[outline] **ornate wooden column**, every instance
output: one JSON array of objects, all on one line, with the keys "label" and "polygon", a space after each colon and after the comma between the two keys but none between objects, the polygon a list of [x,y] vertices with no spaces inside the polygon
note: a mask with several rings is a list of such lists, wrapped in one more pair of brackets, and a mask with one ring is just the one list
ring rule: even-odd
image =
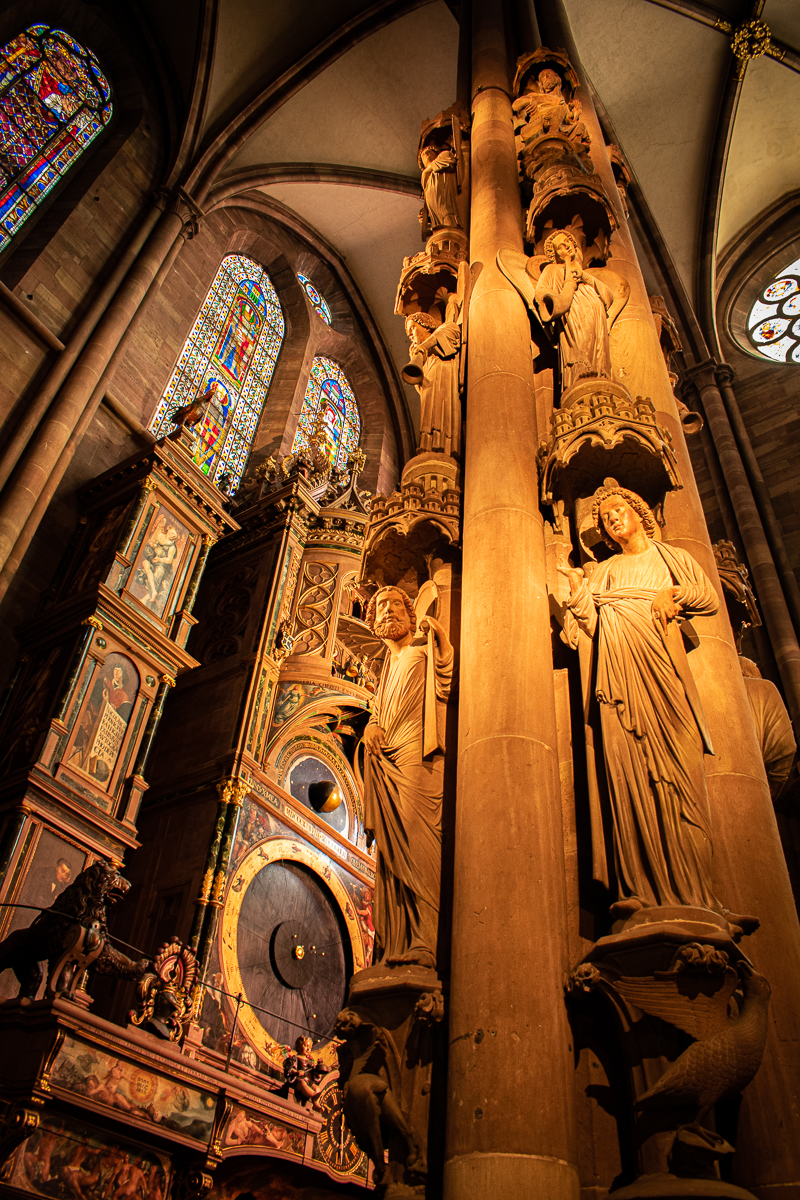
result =
[{"label": "ornate wooden column", "polygon": [[529,327],[522,303],[495,263],[498,250],[522,250],[520,205],[502,2],[485,0],[473,7],[471,272],[474,286],[470,311],[465,485],[462,641],[460,698],[458,815],[456,828],[445,1191],[446,1200],[494,1200],[498,1197],[543,1196],[556,1200],[578,1196],[570,1035],[563,996],[566,961],[564,859],[556,745],[556,725],[542,518],[537,498],[536,449],[543,432],[536,429]]}]

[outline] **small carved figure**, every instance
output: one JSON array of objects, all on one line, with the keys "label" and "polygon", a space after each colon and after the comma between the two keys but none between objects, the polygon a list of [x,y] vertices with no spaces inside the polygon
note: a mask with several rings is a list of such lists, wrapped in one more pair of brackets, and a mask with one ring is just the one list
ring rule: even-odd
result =
[{"label": "small carved figure", "polygon": [[375,839],[378,849],[373,916],[376,933],[376,961],[390,964],[415,963],[428,967],[436,966],[441,867],[441,814],[443,786],[444,712],[452,681],[453,650],[444,628],[432,617],[422,618],[418,632],[427,635],[427,642],[415,641],[416,618],[410,597],[399,587],[384,587],[370,601],[365,621],[388,648],[372,714],[364,733],[364,804],[369,846]]},{"label": "small carved figure", "polygon": [[[397,1178],[398,1166],[402,1176],[407,1172],[425,1173],[425,1163],[419,1139],[406,1118],[394,1094],[400,1080],[389,1078],[394,1060],[386,1033],[354,1010],[348,1008],[339,1013],[334,1028],[335,1036],[343,1041],[338,1051],[344,1115],[357,1143],[373,1163],[377,1185],[383,1186],[392,1182],[404,1182]],[[399,1135],[405,1143],[406,1150],[401,1163],[387,1162],[383,1130]]]},{"label": "small carved figure", "polygon": [[327,1068],[312,1057],[311,1052],[313,1043],[310,1037],[301,1035],[296,1040],[294,1053],[287,1056],[284,1065],[284,1077],[290,1091],[298,1103],[304,1106],[318,1097],[324,1088],[320,1082],[328,1072]]},{"label": "small carved figure", "polygon": [[404,380],[416,386],[420,396],[421,407],[418,452],[431,451],[458,457],[460,451],[461,413],[459,394],[459,354],[461,347],[461,329],[457,319],[457,302],[455,296],[450,297],[444,322],[439,323],[431,316],[422,312],[413,314],[406,319],[406,331],[411,341],[411,360],[402,373]]},{"label": "small carved figure", "polygon": [[[719,609],[716,592],[702,569],[686,551],[654,539],[657,525],[643,498],[611,482],[595,494],[592,519],[601,538],[618,553],[595,568],[589,582],[578,569],[561,569],[571,584],[564,627],[569,643],[576,647],[581,633],[595,642],[597,659],[596,687],[612,821],[618,897],[611,910],[616,917],[628,917],[645,906],[686,905],[710,909],[726,917],[740,934],[757,928],[758,920],[728,913],[714,896],[711,880],[711,821],[704,766],[704,752],[712,753],[706,722],[687,660],[678,618],[711,615]],[[607,883],[601,819],[593,818],[596,877]]]},{"label": "small carved figure", "polygon": [[543,268],[535,290],[535,302],[541,321],[558,337],[562,393],[566,392],[577,380],[588,377],[611,378],[608,313],[615,299],[611,289],[589,272],[584,270],[582,253],[578,242],[569,232],[562,230],[551,235],[545,243],[544,251],[550,262]]},{"label": "small carved figure", "polygon": [[102,973],[114,975],[119,978],[136,980],[151,964],[149,959],[133,961],[113,948],[108,939],[105,908],[127,895],[130,885],[109,862],[98,860],[79,874],[74,883],[68,886],[48,909],[42,912],[28,928],[13,931],[0,945],[0,971],[11,968],[20,982],[19,998],[26,1003],[34,1000],[43,978],[42,963],[47,960],[48,974],[46,995],[71,997],[82,971],[92,964]]},{"label": "small carved figure", "polygon": [[421,179],[425,204],[420,216],[421,221],[429,220],[433,230],[444,226],[461,228],[462,224],[458,208],[457,163],[456,155],[448,145],[442,148],[435,145],[425,145],[420,154],[420,164],[422,168]]}]

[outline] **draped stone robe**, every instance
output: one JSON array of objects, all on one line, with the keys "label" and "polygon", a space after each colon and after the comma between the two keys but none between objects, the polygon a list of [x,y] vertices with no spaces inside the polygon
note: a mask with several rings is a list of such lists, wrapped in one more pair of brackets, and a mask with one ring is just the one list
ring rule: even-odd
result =
[{"label": "draped stone robe", "polygon": [[461,433],[461,406],[459,394],[459,353],[461,346],[461,330],[457,322],[447,321],[438,326],[416,349],[424,354],[422,383],[418,385],[421,407],[420,420],[419,451],[433,451],[457,457],[460,453]]},{"label": "draped stone robe", "polygon": [[397,655],[387,653],[370,723],[384,730],[384,744],[379,755],[365,754],[364,787],[365,825],[373,830],[378,852],[373,914],[376,937],[376,961],[403,958],[435,967],[440,899],[441,857],[441,817],[443,788],[444,710],[452,680],[453,648],[442,654],[431,631],[425,644],[411,643]]},{"label": "draped stone robe", "polygon": [[613,303],[613,295],[607,285],[587,272],[581,271],[580,281],[576,284],[568,277],[566,263],[549,263],[542,271],[535,289],[535,302],[543,323],[560,319],[559,348],[562,393],[567,391],[578,380],[585,377],[611,378],[611,364],[609,342],[608,311]]},{"label": "draped stone robe", "polygon": [[[572,646],[577,645],[579,629],[596,641],[596,694],[600,709],[602,740],[611,811],[615,863],[620,898],[636,897],[643,905],[691,905],[722,911],[713,893],[710,876],[711,821],[703,758],[705,751],[712,753],[701,705],[689,667],[678,622],[670,621],[667,635],[652,617],[652,601],[659,590],[677,585],[682,617],[714,614],[718,607],[717,595],[702,569],[688,553],[663,543],[651,542],[645,554],[616,556],[600,565],[568,601],[565,630]],[[594,841],[601,837],[601,822],[593,820]]]}]

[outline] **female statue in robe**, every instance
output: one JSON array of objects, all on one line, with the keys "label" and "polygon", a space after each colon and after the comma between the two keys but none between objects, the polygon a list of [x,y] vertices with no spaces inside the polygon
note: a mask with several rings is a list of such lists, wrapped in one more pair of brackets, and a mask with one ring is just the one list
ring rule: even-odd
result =
[{"label": "female statue in robe", "polygon": [[581,250],[575,238],[567,231],[558,231],[548,238],[544,246],[545,254],[553,260],[543,268],[535,289],[534,302],[543,325],[557,321],[562,397],[575,382],[586,377],[611,378],[608,314],[614,300],[613,294],[607,285],[583,269]]},{"label": "female statue in robe", "polygon": [[580,630],[593,640],[596,657],[596,690],[611,812],[618,895],[611,914],[624,918],[647,906],[691,906],[713,910],[746,933],[756,927],[756,920],[728,913],[713,894],[711,870],[711,821],[703,754],[712,751],[699,697],[690,671],[677,618],[711,615],[718,610],[718,596],[699,564],[684,550],[653,540],[656,525],[647,504],[634,493],[618,487],[606,487],[596,495],[593,512],[596,527],[608,545],[621,552],[596,567],[589,582],[577,569],[563,569],[571,588],[564,627],[571,644],[576,646]]}]

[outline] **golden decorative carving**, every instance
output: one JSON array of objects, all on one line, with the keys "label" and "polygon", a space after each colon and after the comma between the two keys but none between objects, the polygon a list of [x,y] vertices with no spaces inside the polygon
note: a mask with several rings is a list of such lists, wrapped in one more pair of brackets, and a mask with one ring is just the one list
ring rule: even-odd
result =
[{"label": "golden decorative carving", "polygon": [[155,957],[152,970],[143,975],[138,984],[140,1000],[139,1009],[129,1011],[129,1020],[136,1026],[149,1025],[153,1031],[173,1041],[178,1040],[190,1018],[193,1005],[193,991],[198,975],[197,961],[193,951],[176,939],[161,946]]},{"label": "golden decorative carving", "polygon": [[162,674],[161,679],[162,683],[166,684],[168,687],[173,688],[176,686],[176,679],[168,674]]},{"label": "golden decorative carving", "polygon": [[769,49],[771,34],[768,26],[763,22],[756,20],[750,20],[739,25],[733,35],[731,46],[732,51],[742,64],[757,57],[762,56]]},{"label": "golden decorative carving", "polygon": [[96,616],[90,616],[80,623],[83,625],[92,627],[98,631],[102,631],[104,627],[100,618]]}]

